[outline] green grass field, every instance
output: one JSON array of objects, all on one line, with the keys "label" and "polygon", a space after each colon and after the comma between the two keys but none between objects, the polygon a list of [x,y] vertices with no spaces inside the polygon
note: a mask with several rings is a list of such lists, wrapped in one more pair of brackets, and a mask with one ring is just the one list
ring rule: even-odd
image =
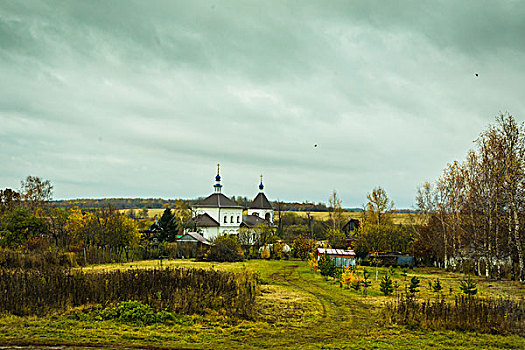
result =
[{"label": "green grass field", "polygon": [[[9,344],[85,345],[151,348],[194,349],[257,349],[261,348],[284,349],[449,349],[477,349],[482,348],[525,349],[525,339],[517,336],[508,336],[442,331],[409,330],[404,327],[386,322],[382,316],[382,306],[386,301],[394,300],[395,296],[382,296],[379,292],[379,281],[375,281],[375,268],[370,268],[372,285],[367,296],[349,289],[340,288],[337,282],[313,273],[306,262],[296,260],[284,261],[253,260],[240,263],[205,263],[186,260],[163,261],[163,266],[181,266],[234,270],[248,269],[259,272],[261,280],[261,292],[257,300],[257,317],[253,320],[239,320],[221,316],[181,316],[175,321],[165,324],[138,326],[108,321],[89,322],[74,320],[58,314],[40,318],[30,317],[3,316],[0,320],[0,343]],[[458,286],[462,275],[433,269],[416,269],[408,271],[407,279],[416,274],[421,280],[421,298],[436,297],[427,287],[429,280],[439,277],[443,285],[445,297],[451,298],[459,291]],[[481,296],[508,296],[514,298],[525,298],[525,288],[517,282],[504,281],[498,282],[476,278]],[[159,261],[142,261],[137,263],[100,265],[83,269],[95,273],[102,270],[160,267]],[[395,269],[394,278],[403,288],[405,282],[400,269]],[[378,280],[387,272],[387,268],[378,268]]]}]

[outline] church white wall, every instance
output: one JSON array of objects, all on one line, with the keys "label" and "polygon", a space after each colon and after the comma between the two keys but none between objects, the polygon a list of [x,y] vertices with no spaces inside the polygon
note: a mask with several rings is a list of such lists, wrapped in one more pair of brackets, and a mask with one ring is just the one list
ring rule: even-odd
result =
[{"label": "church white wall", "polygon": [[207,213],[210,216],[217,221],[220,222],[219,217],[219,208],[197,208],[199,207],[192,209],[193,215],[194,218],[195,216]]},{"label": "church white wall", "polygon": [[240,226],[242,222],[242,216],[243,208],[222,208],[196,207],[192,209],[193,217],[206,213],[214,219],[220,224],[220,227],[199,227],[198,229],[205,238],[212,239],[219,235],[230,234],[238,234]]},{"label": "church white wall", "polygon": [[219,235],[219,227],[202,227],[197,230],[200,231],[201,235],[207,239],[211,241],[212,240]]},{"label": "church white wall", "polygon": [[273,210],[271,209],[248,209],[248,215],[255,215],[257,214],[260,218],[265,219],[267,213],[269,214],[270,218],[270,223],[273,223]]},{"label": "church white wall", "polygon": [[221,208],[220,211],[220,220],[218,220],[222,228],[223,227],[239,227],[242,222],[242,209],[240,208]]}]

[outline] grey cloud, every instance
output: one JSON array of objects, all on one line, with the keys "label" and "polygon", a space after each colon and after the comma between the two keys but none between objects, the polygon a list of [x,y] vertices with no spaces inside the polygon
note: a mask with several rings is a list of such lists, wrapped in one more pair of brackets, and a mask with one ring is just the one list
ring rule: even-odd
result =
[{"label": "grey cloud", "polygon": [[383,185],[401,208],[411,206],[416,186],[439,175],[446,163],[463,157],[472,142],[501,109],[523,119],[525,104],[520,93],[525,65],[525,6],[518,2],[430,2],[408,1],[392,3],[350,2],[237,2],[179,1],[153,2],[34,2],[0,4],[0,161],[2,168],[0,187],[12,186],[28,174],[37,174],[55,182],[56,197],[127,196],[196,197],[210,192],[216,161],[224,163],[225,192],[249,196],[257,185],[258,174],[264,172],[269,196],[274,199],[325,201],[332,189],[338,189],[346,206],[360,206],[373,186]]}]

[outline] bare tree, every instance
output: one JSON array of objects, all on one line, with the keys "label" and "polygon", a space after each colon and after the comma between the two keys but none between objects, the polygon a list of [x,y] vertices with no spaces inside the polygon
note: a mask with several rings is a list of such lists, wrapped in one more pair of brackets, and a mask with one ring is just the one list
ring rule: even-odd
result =
[{"label": "bare tree", "polygon": [[329,218],[332,228],[332,230],[337,231],[341,230],[343,223],[343,217],[342,212],[343,212],[341,199],[338,196],[336,190],[333,191],[329,198],[329,209],[328,207],[329,214]]}]

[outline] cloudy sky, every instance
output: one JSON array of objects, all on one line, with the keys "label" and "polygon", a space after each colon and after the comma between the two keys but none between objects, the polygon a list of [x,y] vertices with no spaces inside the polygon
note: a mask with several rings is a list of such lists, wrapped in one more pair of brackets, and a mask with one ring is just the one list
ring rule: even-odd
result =
[{"label": "cloudy sky", "polygon": [[473,141],[498,113],[508,111],[520,121],[525,119],[525,3],[521,1],[329,1],[86,1],[0,2],[0,188],[18,188],[20,180],[31,174],[48,179],[55,185],[55,198],[134,197],[193,198],[211,193],[217,162],[222,163],[224,194],[255,196],[260,173],[264,174],[267,195],[271,199],[326,202],[331,191],[336,188],[346,207],[361,206],[367,194],[375,185],[384,187],[399,208],[411,208],[417,185],[436,178],[448,162],[463,158]]}]

